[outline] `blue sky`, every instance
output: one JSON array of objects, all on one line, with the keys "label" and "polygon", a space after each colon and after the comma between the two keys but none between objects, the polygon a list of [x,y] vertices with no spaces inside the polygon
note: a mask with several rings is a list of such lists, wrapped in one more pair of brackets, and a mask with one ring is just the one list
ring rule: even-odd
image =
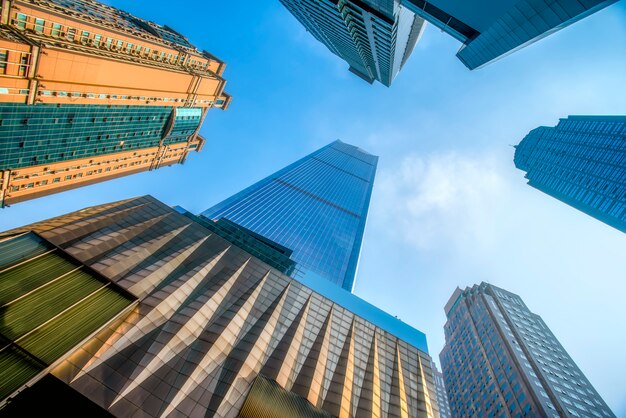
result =
[{"label": "blue sky", "polygon": [[460,44],[430,25],[391,88],[368,84],[349,73],[346,64],[313,39],[277,1],[235,2],[184,1],[185,8],[174,9],[169,1],[110,0],[110,4],[159,23],[168,24],[189,37],[192,43],[227,61],[227,90],[234,98],[229,111],[211,110],[201,131],[208,141],[202,153],[191,155],[185,164],[140,174],[15,205],[0,212],[0,231],[89,206],[149,193],[167,203],[199,212],[338,137],[381,157],[354,293],[427,333],[431,355],[437,360],[443,344],[444,305],[456,286],[468,286],[484,280],[519,294],[533,312],[540,314],[576,362],[618,416],[626,416],[626,358],[623,353],[626,342],[626,279],[626,239],[625,235],[526,185],[522,173],[513,167],[513,148],[528,131],[540,125],[552,126],[569,114],[626,114],[626,3],[618,3],[483,69],[470,72],[454,56]]}]

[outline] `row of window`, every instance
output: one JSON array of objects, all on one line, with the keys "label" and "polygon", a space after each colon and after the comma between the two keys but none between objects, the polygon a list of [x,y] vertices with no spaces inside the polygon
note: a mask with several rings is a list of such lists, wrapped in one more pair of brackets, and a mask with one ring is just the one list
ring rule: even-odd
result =
[{"label": "row of window", "polygon": [[224,100],[218,100],[214,101],[206,99],[198,100],[193,100],[178,98],[156,97],[138,96],[117,94],[93,93],[70,92],[64,91],[41,90],[37,93],[42,96],[69,97],[95,99],[127,100],[154,101],[189,103],[196,104],[201,103],[213,104],[220,105],[224,103]]},{"label": "row of window", "polygon": [[[27,74],[30,63],[29,64],[31,54],[27,52],[16,51],[4,49],[0,49],[0,75],[7,74],[22,76],[24,76]],[[17,65],[17,73],[7,72],[9,65]],[[15,54],[18,57],[14,57]]]},{"label": "row of window", "polygon": [[[103,173],[135,166],[147,165],[153,158],[124,163],[110,167],[102,168],[86,171],[85,173],[81,172],[74,174],[70,174],[53,178],[51,184],[57,183],[70,180]],[[30,189],[36,187],[48,185],[50,181],[47,179],[42,179],[42,180],[14,186],[10,186],[10,190],[13,192]],[[167,160],[173,158],[182,156],[184,152],[180,151],[175,153],[167,154],[164,158]],[[38,177],[37,172],[32,174],[23,176],[19,175],[14,177],[14,180],[27,179],[30,177]],[[83,165],[81,166],[72,166],[71,169],[76,169],[87,167],[89,165]],[[134,157],[126,157],[114,161],[117,161],[131,159]],[[48,172],[44,172],[43,175],[48,174],[55,174],[54,170]],[[91,164],[90,165],[100,165],[100,162]],[[65,171],[69,171],[71,168],[66,168]]]},{"label": "row of window", "polygon": [[178,65],[185,65],[189,67],[201,70],[207,70],[209,62],[202,61],[192,58],[186,54],[179,54],[175,55],[164,51],[153,50],[149,47],[133,44],[133,43],[104,36],[100,34],[93,34],[87,31],[71,27],[55,22],[46,22],[44,19],[22,13],[16,13],[13,23],[17,28],[24,30],[28,29],[40,34],[53,37],[66,39],[69,41],[117,51]]}]

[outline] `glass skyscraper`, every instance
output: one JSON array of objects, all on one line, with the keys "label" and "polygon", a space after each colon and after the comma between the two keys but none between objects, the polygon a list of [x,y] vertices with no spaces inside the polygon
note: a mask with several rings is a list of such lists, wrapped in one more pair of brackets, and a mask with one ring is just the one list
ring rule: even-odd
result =
[{"label": "glass skyscraper", "polygon": [[350,65],[349,70],[356,75],[370,83],[376,80],[389,87],[393,80],[407,60],[424,29],[425,21],[401,5],[399,0],[378,1],[374,0],[349,0],[340,2],[329,0],[281,0],[281,2],[316,39],[322,43],[333,53],[343,59]]},{"label": "glass skyscraper", "polygon": [[378,158],[356,147],[337,140],[262,180],[209,209],[203,212],[202,216],[216,221],[223,218],[292,250],[292,259],[298,264],[298,268],[322,277],[350,291],[353,287]]},{"label": "glass skyscraper", "polygon": [[510,292],[486,283],[482,283],[464,290],[456,289],[445,307],[447,321],[444,327],[446,341],[440,357],[451,412],[454,417],[486,416],[529,417],[600,417],[612,418],[616,417],[540,317],[529,310],[520,297]]},{"label": "glass skyscraper", "polygon": [[590,0],[586,1],[556,0],[481,0],[465,1],[435,0],[403,0],[402,4],[416,14],[462,42],[462,46],[456,56],[470,69],[478,68],[518,50],[610,5],[618,0]]},{"label": "glass skyscraper", "polygon": [[561,119],[556,127],[539,127],[529,133],[516,148],[514,161],[517,168],[526,172],[528,184],[626,233],[626,116],[570,116],[566,119]]}]

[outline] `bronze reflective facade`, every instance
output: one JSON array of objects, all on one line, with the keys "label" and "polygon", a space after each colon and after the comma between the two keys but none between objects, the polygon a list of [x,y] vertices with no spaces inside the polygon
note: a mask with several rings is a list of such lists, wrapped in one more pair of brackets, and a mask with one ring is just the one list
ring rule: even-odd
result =
[{"label": "bronze reflective facade", "polygon": [[[260,374],[330,415],[345,417],[439,417],[430,359],[428,354],[357,315],[305,285],[273,268],[187,217],[149,196],[89,208],[8,232],[4,236],[33,231],[138,298],[139,305],[89,341],[73,349],[65,359],[53,368],[52,374],[116,416],[237,416],[255,379]],[[356,296],[337,289],[352,298]]]}]

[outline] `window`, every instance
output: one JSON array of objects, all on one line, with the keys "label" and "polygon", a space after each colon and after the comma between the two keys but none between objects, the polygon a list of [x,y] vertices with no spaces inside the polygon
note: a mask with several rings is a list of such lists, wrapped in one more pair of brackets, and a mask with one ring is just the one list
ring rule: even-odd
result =
[{"label": "window", "polygon": [[102,36],[98,34],[96,34],[94,35],[93,44],[95,46],[99,46],[101,42]]},{"label": "window", "polygon": [[126,44],[126,51],[129,52],[130,52],[133,46],[133,44],[129,42],[129,43]]},{"label": "window", "polygon": [[108,48],[110,48],[113,41],[113,39],[108,37],[106,39],[105,46]]},{"label": "window", "polygon": [[21,54],[20,63],[20,64],[18,68],[18,75],[23,76],[26,74],[28,67],[28,55],[26,54]]},{"label": "window", "polygon": [[118,40],[116,44],[117,49],[121,49],[123,45],[123,41],[122,40]]},{"label": "window", "polygon": [[57,37],[60,35],[61,31],[62,25],[57,23],[53,23],[52,25],[51,34],[52,36]]},{"label": "window", "polygon": [[0,53],[0,74],[6,74],[7,63],[8,51],[6,50],[1,50]]},{"label": "window", "polygon": [[87,43],[87,42],[89,38],[90,33],[87,31],[82,31],[80,40],[82,44],[83,43]]},{"label": "window", "polygon": [[21,13],[17,13],[16,26],[22,29],[25,29],[26,27],[27,17],[26,15]]},{"label": "window", "polygon": [[76,29],[72,28],[69,28],[67,32],[67,39],[70,41],[74,41],[75,39],[76,33]]},{"label": "window", "polygon": [[35,25],[34,30],[38,33],[43,33],[45,23],[44,19],[36,18],[35,19]]},{"label": "window", "polygon": [[57,183],[60,182],[60,177],[57,177],[53,179],[53,183]]}]

